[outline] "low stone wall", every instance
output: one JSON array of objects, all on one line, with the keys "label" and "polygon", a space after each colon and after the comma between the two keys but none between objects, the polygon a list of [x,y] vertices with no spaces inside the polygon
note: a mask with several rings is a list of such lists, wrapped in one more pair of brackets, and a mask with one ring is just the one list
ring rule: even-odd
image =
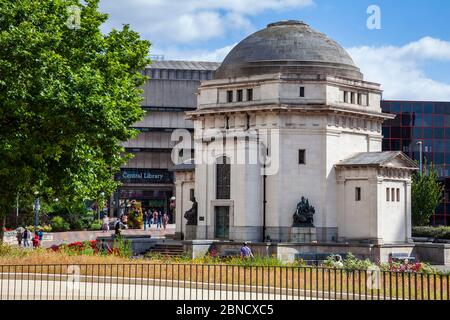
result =
[{"label": "low stone wall", "polygon": [[[8,231],[4,233],[3,242],[7,244],[17,244],[17,232],[15,231]],[[53,236],[52,233],[43,233],[42,241],[51,241],[53,240]]]},{"label": "low stone wall", "polygon": [[[294,261],[296,254],[306,253],[323,254],[346,254],[351,253],[356,257],[360,259],[368,259],[374,262],[388,262],[389,258],[392,253],[405,253],[414,256],[414,244],[385,245],[365,244],[337,243],[312,243],[308,244],[302,243],[276,243],[268,245],[265,243],[248,243],[254,255],[267,256],[274,256],[283,261],[290,262]],[[192,240],[183,242],[184,250],[193,258],[199,257],[204,255],[212,250],[216,250],[218,257],[228,251],[237,251],[241,248],[243,244],[238,242],[231,242],[208,240]],[[434,260],[429,262],[435,263]]]},{"label": "low stone wall", "polygon": [[[138,255],[145,253],[155,246],[158,243],[160,243],[164,240],[160,238],[153,238],[149,235],[123,235],[125,241],[129,241],[131,243],[131,247],[133,254]],[[106,242],[107,245],[112,248],[114,243],[115,238],[111,236],[98,236],[96,241],[102,242]]]},{"label": "low stone wall", "polygon": [[450,266],[450,244],[438,243],[415,243],[415,252],[419,260],[429,262],[433,264],[443,265]]}]

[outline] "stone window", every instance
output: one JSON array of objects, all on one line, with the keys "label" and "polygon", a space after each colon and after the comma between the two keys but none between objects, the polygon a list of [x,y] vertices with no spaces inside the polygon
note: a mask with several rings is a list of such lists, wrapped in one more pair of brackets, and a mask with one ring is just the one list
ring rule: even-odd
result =
[{"label": "stone window", "polygon": [[216,166],[216,199],[230,199],[230,192],[231,166],[227,157],[222,157],[218,159]]},{"label": "stone window", "polygon": [[355,93],[353,92],[352,91],[350,95],[351,97],[351,104],[355,104]]},{"label": "stone window", "polygon": [[305,97],[305,87],[301,86],[303,87],[300,87],[300,97]]},{"label": "stone window", "polygon": [[361,189],[360,187],[356,187],[355,190],[355,201],[361,201]]},{"label": "stone window", "polygon": [[357,101],[358,105],[362,105],[363,104],[362,101],[362,95],[363,94],[359,93],[357,95]]},{"label": "stone window", "polygon": [[237,90],[237,100],[238,102],[242,102],[243,100],[243,90]]},{"label": "stone window", "polygon": [[233,92],[232,90],[228,90],[227,93],[227,102],[229,103],[233,102]]},{"label": "stone window", "polygon": [[386,201],[389,202],[390,200],[390,188],[386,188]]},{"label": "stone window", "polygon": [[252,101],[253,99],[253,89],[247,89],[247,101]]},{"label": "stone window", "polygon": [[306,164],[306,150],[300,149],[299,152],[299,164],[302,165]]},{"label": "stone window", "polygon": [[391,201],[394,202],[395,202],[395,188],[391,188]]},{"label": "stone window", "polygon": [[396,190],[396,198],[397,202],[400,202],[400,190],[398,187]]}]

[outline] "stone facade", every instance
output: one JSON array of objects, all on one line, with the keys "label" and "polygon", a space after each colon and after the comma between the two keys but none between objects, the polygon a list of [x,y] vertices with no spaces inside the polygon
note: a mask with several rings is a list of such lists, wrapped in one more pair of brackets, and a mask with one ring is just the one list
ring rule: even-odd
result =
[{"label": "stone facade", "polygon": [[[197,110],[187,113],[194,124],[195,164],[195,195],[198,202],[199,217],[197,231],[197,239],[227,239],[237,241],[265,241],[267,237],[276,242],[290,242],[293,213],[302,196],[307,198],[316,211],[314,218],[315,233],[318,241],[335,241],[407,242],[410,237],[410,174],[416,167],[401,154],[381,154],[381,126],[384,120],[391,119],[391,115],[382,113],[380,107],[381,85],[365,81],[348,56],[339,56],[341,63],[322,61],[311,70],[311,61],[301,61],[301,55],[295,55],[300,60],[282,64],[285,50],[280,53],[276,63],[272,62],[274,46],[271,41],[267,41],[268,58],[260,57],[261,70],[247,65],[251,62],[237,63],[238,56],[245,60],[244,49],[241,54],[231,51],[232,59],[226,59],[218,70],[216,79],[203,82],[199,89]],[[265,32],[266,38],[290,40],[292,32],[306,32],[309,40],[314,31],[301,22],[270,25]],[[353,167],[344,162],[359,154],[380,153],[381,163],[359,163],[359,176],[354,176]],[[393,188],[396,197],[398,188],[402,203],[382,204],[383,188]],[[225,177],[221,165],[224,156],[228,165]],[[290,41],[291,50],[300,50],[298,42]],[[222,188],[228,188],[230,194],[222,195]],[[335,70],[340,68],[353,71],[341,73]],[[355,191],[359,187],[360,198],[355,199]],[[341,78],[344,73],[355,78]],[[315,51],[322,47],[314,42]],[[236,47],[247,48],[248,43]],[[315,69],[321,69],[315,74],[310,74]],[[320,43],[322,35],[315,39]],[[305,59],[314,54],[310,51]],[[401,176],[393,178],[391,174]]]}]

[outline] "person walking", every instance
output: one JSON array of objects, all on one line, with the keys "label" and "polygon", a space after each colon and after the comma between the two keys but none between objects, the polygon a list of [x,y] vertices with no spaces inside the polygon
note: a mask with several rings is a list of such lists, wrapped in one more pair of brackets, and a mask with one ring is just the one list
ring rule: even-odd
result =
[{"label": "person walking", "polygon": [[109,217],[105,214],[102,221],[102,231],[104,232],[108,232],[110,229],[109,223],[110,225]]},{"label": "person walking", "polygon": [[32,240],[33,246],[34,248],[38,248],[40,246],[40,242],[38,232],[36,231]]},{"label": "person walking", "polygon": [[30,241],[31,235],[31,234],[29,230],[27,229],[29,228],[25,228],[23,235],[23,244],[25,248],[30,246],[29,239]]},{"label": "person walking", "polygon": [[158,222],[158,213],[156,209],[155,209],[153,213],[153,222],[156,226]]},{"label": "person walking", "polygon": [[165,231],[169,220],[169,217],[167,213],[164,213],[162,220],[163,226],[163,228]]},{"label": "person walking", "polygon": [[39,229],[37,233],[38,237],[40,242],[42,242],[43,238],[43,230],[41,229]]},{"label": "person walking", "polygon": [[121,234],[121,219],[117,219],[117,221],[115,223],[114,228],[115,232],[115,236],[120,236]]},{"label": "person walking", "polygon": [[147,229],[147,225],[149,217],[149,216],[147,212],[148,211],[144,211],[143,217],[143,221],[144,231],[148,230]]},{"label": "person walking", "polygon": [[20,227],[15,231],[17,232],[16,235],[17,240],[19,248],[22,244],[22,243],[24,232],[24,228]]},{"label": "person walking", "polygon": [[248,243],[246,242],[244,242],[243,246],[241,247],[240,254],[241,252],[241,257],[246,259],[249,258],[254,258],[254,257],[251,250],[248,246]]},{"label": "person walking", "polygon": [[157,228],[161,228],[162,226],[162,214],[160,210],[157,214]]}]

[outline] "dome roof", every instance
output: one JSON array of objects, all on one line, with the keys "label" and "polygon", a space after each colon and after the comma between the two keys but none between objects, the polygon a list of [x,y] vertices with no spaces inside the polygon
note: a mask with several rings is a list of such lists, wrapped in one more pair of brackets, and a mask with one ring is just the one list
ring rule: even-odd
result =
[{"label": "dome roof", "polygon": [[315,75],[322,74],[333,75],[362,80],[363,76],[348,53],[336,42],[321,33],[316,31],[302,21],[289,20],[269,24],[266,28],[251,35],[235,46],[227,56],[215,74],[215,79],[263,74],[282,72],[290,73],[292,72]]}]

